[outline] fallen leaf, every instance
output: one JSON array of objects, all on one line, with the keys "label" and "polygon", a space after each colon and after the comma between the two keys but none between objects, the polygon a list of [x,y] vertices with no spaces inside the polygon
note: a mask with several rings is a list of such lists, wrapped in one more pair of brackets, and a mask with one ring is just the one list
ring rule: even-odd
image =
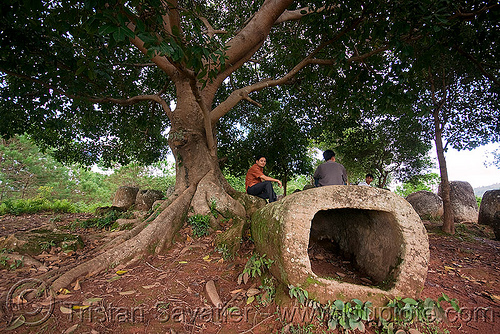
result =
[{"label": "fallen leaf", "polygon": [[115,277],[111,277],[111,278],[106,281],[108,282],[112,282],[117,280],[121,278],[120,276],[113,276]]},{"label": "fallen leaf", "polygon": [[94,298],[90,298],[84,301],[83,302],[84,305],[93,305],[98,303],[104,298],[95,297]]},{"label": "fallen leaf", "polygon": [[67,299],[73,296],[70,294],[65,295],[61,294],[59,295],[57,295],[56,298],[59,299]]},{"label": "fallen leaf", "polygon": [[122,275],[128,272],[127,270],[119,270],[115,272],[117,273],[116,274],[121,276]]},{"label": "fallen leaf", "polygon": [[71,293],[68,289],[62,288],[58,291],[60,294],[69,294]]},{"label": "fallen leaf", "polygon": [[160,285],[157,281],[156,283],[155,283],[151,285],[141,286],[145,289],[151,289]]},{"label": "fallen leaf", "polygon": [[490,295],[491,298],[495,301],[500,301],[500,296],[496,295]]},{"label": "fallen leaf", "polygon": [[252,296],[248,298],[246,302],[247,305],[252,303],[255,299],[255,298],[256,297]]},{"label": "fallen leaf", "polygon": [[62,333],[65,334],[70,334],[74,332],[78,327],[78,324],[76,324],[70,327]]},{"label": "fallen leaf", "polygon": [[260,290],[253,288],[249,288],[251,289],[248,289],[246,293],[247,297],[251,297],[256,295],[260,293]]},{"label": "fallen leaf", "polygon": [[136,291],[134,290],[128,290],[130,291],[119,292],[120,295],[130,295],[136,293]]},{"label": "fallen leaf", "polygon": [[82,310],[86,309],[90,307],[89,305],[81,305],[83,306],[77,305],[73,305],[72,308],[74,310]]},{"label": "fallen leaf", "polygon": [[236,294],[243,291],[243,289],[237,289],[230,292],[232,294]]},{"label": "fallen leaf", "polygon": [[60,311],[64,314],[71,314],[73,312],[72,309],[62,306],[60,306]]},{"label": "fallen leaf", "polygon": [[81,289],[81,287],[79,281],[80,280],[77,280],[73,289],[73,290],[77,291]]},{"label": "fallen leaf", "polygon": [[186,264],[189,262],[185,261],[180,261],[177,263],[182,264]]}]

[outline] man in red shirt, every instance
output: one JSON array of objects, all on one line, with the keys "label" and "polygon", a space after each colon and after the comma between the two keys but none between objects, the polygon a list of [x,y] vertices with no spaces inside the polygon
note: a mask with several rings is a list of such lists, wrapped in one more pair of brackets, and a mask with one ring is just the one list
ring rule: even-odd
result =
[{"label": "man in red shirt", "polygon": [[272,182],[277,182],[280,187],[282,187],[281,181],[267,176],[263,174],[263,169],[266,164],[266,158],[262,156],[258,156],[254,165],[251,166],[247,173],[245,181],[245,185],[247,193],[264,199],[269,199],[269,203],[276,201],[277,199],[276,193],[274,191],[272,186]]}]

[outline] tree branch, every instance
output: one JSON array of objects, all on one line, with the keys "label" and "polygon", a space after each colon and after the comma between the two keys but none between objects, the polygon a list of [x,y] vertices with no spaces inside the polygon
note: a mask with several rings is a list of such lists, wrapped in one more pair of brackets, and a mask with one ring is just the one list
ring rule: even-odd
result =
[{"label": "tree branch", "polygon": [[500,86],[500,81],[496,78],[492,74],[485,70],[482,64],[474,57],[470,54],[468,53],[458,46],[454,46],[454,49],[468,59],[473,62],[482,74],[498,86]]},{"label": "tree branch", "polygon": [[226,34],[227,32],[223,30],[215,30],[208,21],[205,17],[199,17],[199,18],[203,23],[206,27],[207,29],[208,30],[204,31],[209,37],[213,37],[216,34]]},{"label": "tree branch", "polygon": [[[325,65],[332,65],[337,61],[330,59],[316,59],[313,57],[326,47],[343,37],[347,32],[353,29],[363,21],[362,16],[353,22],[349,27],[347,27],[331,39],[322,43],[291,70],[281,78],[273,80],[271,79],[265,79],[252,85],[233,91],[228,98],[212,110],[211,117],[212,124],[214,124],[233,107],[242,100],[247,98],[250,93],[258,91],[268,87],[272,87],[287,83],[290,80],[301,70],[307,66],[312,64]],[[372,51],[363,56],[353,57],[352,61],[361,61],[374,54],[382,52],[388,48],[384,47]]]},{"label": "tree branch", "polygon": [[70,94],[63,90],[57,87],[47,83],[39,79],[33,78],[26,75],[21,74],[10,71],[0,68],[0,71],[12,76],[20,78],[41,85],[41,86],[51,90],[58,94],[65,96],[71,99],[80,99],[85,100],[92,103],[112,103],[117,104],[123,106],[127,106],[135,104],[142,101],[152,101],[157,103],[161,105],[164,110],[169,118],[171,119],[172,115],[171,109],[165,100],[158,95],[139,95],[129,98],[120,99],[116,98],[106,97],[94,97],[72,94]]},{"label": "tree branch", "polygon": [[333,10],[337,7],[341,7],[338,5],[332,5],[328,6],[324,6],[313,11],[310,7],[306,7],[295,10],[285,10],[279,17],[275,22],[275,24],[284,23],[282,22],[290,21],[299,20],[303,17],[312,13],[318,13],[320,12]]}]

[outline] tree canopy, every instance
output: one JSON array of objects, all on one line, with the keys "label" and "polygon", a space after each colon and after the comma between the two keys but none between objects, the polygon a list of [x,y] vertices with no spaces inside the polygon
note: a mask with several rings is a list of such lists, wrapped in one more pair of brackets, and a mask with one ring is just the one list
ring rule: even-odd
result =
[{"label": "tree canopy", "polygon": [[[1,2],[0,37],[0,106],[2,114],[0,134],[4,137],[26,132],[43,147],[52,147],[58,159],[89,164],[99,161],[124,163],[133,160],[148,162],[159,160],[167,151],[167,143],[176,161],[175,193],[148,220],[114,243],[113,247],[84,264],[70,270],[53,282],[52,287],[56,291],[91,271],[98,271],[117,263],[140,257],[148,250],[158,254],[169,245],[189,214],[205,214],[210,212],[209,199],[215,197],[224,216],[245,216],[245,207],[231,196],[234,192],[222,175],[217,155],[217,128],[234,110],[251,105],[261,107],[258,92],[279,87],[292,102],[297,121],[306,119],[311,133],[321,133],[323,127],[334,127],[337,120],[357,119],[366,109],[382,113],[411,111],[406,101],[414,69],[421,73],[427,64],[435,60],[428,55],[416,58],[417,51],[426,51],[431,43],[442,40],[440,53],[468,59],[469,69],[496,84],[498,76],[498,52],[490,54],[491,41],[498,49],[498,3],[486,1],[416,0],[363,2],[352,0],[333,3],[329,1],[257,0],[252,2],[225,0],[201,2],[190,0],[132,0],[128,1],[82,0],[56,1],[44,0],[6,1]],[[456,32],[469,32],[470,38],[464,39]],[[429,111],[417,109],[417,114]],[[422,88],[420,79],[415,84]]]}]

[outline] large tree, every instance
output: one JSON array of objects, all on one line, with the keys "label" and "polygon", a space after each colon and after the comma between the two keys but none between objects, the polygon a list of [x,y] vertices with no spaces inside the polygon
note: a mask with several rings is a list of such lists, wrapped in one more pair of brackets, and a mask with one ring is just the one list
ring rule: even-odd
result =
[{"label": "large tree", "polygon": [[[6,0],[1,3],[0,37],[1,104],[2,120],[0,132],[3,136],[26,132],[41,145],[55,148],[56,156],[61,160],[91,163],[96,161],[125,162],[134,159],[149,162],[159,159],[166,151],[167,142],[176,160],[176,191],[162,206],[153,221],[146,221],[112,244],[109,250],[98,257],[67,272],[52,283],[56,290],[87,272],[101,270],[115,263],[137,258],[149,249],[159,252],[169,245],[175,232],[182,226],[182,218],[191,206],[196,213],[209,213],[209,199],[217,196],[217,207],[244,216],[244,207],[230,196],[233,192],[222,175],[218,164],[216,132],[218,121],[240,103],[260,104],[252,98],[252,93],[271,87],[294,84],[294,80],[317,78],[317,96],[322,94],[339,101],[344,93],[332,90],[342,85],[363,91],[363,80],[396,67],[398,54],[404,55],[406,45],[415,39],[432,38],[432,32],[446,21],[464,23],[475,18],[477,4],[468,2],[432,1],[397,1],[375,2],[345,1],[339,4],[326,1],[261,0],[249,2],[218,0],[204,2],[173,0],[127,1],[73,0],[58,2],[43,0],[20,1]],[[231,81],[241,72],[246,81]],[[167,139],[163,134],[168,125],[170,129]],[[325,111],[324,105],[317,110]]]},{"label": "large tree", "polygon": [[500,142],[500,113],[499,102],[500,98],[499,35],[498,23],[500,18],[500,7],[496,2],[475,4],[476,11],[474,17],[469,13],[457,12],[455,17],[461,17],[467,20],[467,24],[459,24],[453,20],[445,21],[436,30],[434,39],[419,39],[409,45],[413,47],[412,57],[414,61],[407,63],[409,91],[416,92],[416,113],[427,117],[431,130],[429,136],[435,143],[441,178],[441,193],[444,208],[443,223],[443,231],[454,234],[454,218],[451,205],[450,190],[445,153],[449,147],[459,150],[470,149],[492,142]]}]

